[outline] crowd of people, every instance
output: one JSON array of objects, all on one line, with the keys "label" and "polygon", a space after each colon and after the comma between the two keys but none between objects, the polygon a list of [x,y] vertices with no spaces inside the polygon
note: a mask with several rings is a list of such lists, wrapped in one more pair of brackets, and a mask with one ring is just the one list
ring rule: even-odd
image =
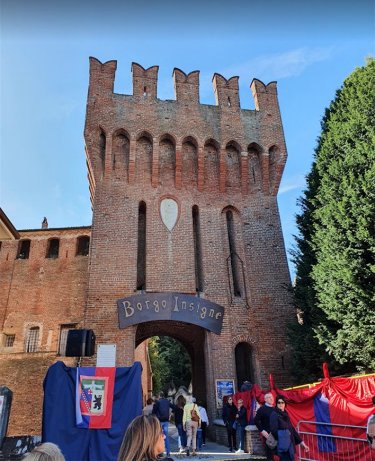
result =
[{"label": "crowd of people", "polygon": [[199,449],[206,444],[206,430],[209,423],[207,413],[205,408],[202,403],[197,403],[195,398],[191,395],[187,395],[185,399],[184,395],[179,395],[174,404],[165,397],[163,392],[160,392],[151,410],[149,400],[143,410],[143,414],[153,414],[158,418],[165,436],[165,448],[166,456],[170,457],[170,446],[168,434],[169,423],[172,412],[174,416],[174,422],[178,432],[178,442],[179,452],[189,455],[195,456],[197,452],[197,446]]},{"label": "crowd of people", "polygon": [[[265,404],[259,408],[254,418],[254,422],[258,429],[262,438],[266,452],[267,461],[274,461],[274,455],[278,456],[279,461],[294,461],[295,457],[295,446],[300,444],[305,451],[309,452],[309,447],[303,442],[298,433],[291,423],[289,416],[285,408],[286,404],[285,398],[281,396],[276,396],[276,408],[274,405],[274,398],[272,393],[265,394]],[[222,411],[222,417],[227,431],[229,451],[238,454],[244,454],[245,428],[249,422],[247,416],[247,411],[243,404],[243,399],[238,399],[236,406],[232,396],[228,396],[225,400]]]},{"label": "crowd of people", "polygon": [[[164,451],[169,458],[170,454],[170,447],[168,435],[168,429],[171,411],[174,415],[174,420],[178,433],[178,441],[180,453],[185,453],[193,456],[197,454],[197,446],[199,450],[206,442],[206,430],[208,421],[206,409],[196,401],[192,395],[185,396],[179,395],[174,403],[170,402],[161,391],[155,403],[148,401],[143,410],[144,415],[155,415],[158,419],[164,435]],[[265,446],[267,461],[274,461],[274,455],[278,456],[279,461],[295,461],[295,446],[300,445],[307,453],[310,449],[302,440],[292,424],[287,411],[285,398],[281,396],[276,396],[276,406],[273,393],[266,393],[265,398],[265,403],[257,410],[254,421],[259,431]],[[245,451],[245,429],[249,422],[246,408],[241,397],[235,404],[232,396],[227,396],[223,402],[222,417],[227,433],[229,451],[242,455]],[[245,381],[242,386],[241,391],[251,390],[251,383]]]},{"label": "crowd of people", "polygon": [[[175,403],[170,402],[161,391],[156,402],[149,398],[141,416],[137,416],[130,424],[125,433],[118,456],[117,461],[174,461],[170,456],[170,447],[168,433],[168,427],[172,411],[174,415],[174,422],[177,428],[180,453],[196,455],[197,446],[205,445],[206,439],[206,429],[208,425],[207,413],[205,407],[198,404],[193,396],[178,396]],[[292,424],[286,409],[286,399],[281,395],[275,396],[270,392],[264,395],[265,404],[257,409],[254,421],[264,442],[267,461],[295,461],[295,445],[300,445],[307,453],[310,449],[304,442]],[[238,399],[236,406],[232,396],[227,396],[223,402],[222,417],[227,431],[229,451],[239,454],[244,453],[245,443],[245,429],[248,424],[247,412],[242,399]],[[26,461],[65,461],[64,457],[58,446],[52,443],[46,442],[36,447],[22,459]],[[375,410],[368,420],[367,435],[371,447],[375,449]],[[375,408],[375,395],[372,400]],[[161,458],[165,451],[166,457]]]}]

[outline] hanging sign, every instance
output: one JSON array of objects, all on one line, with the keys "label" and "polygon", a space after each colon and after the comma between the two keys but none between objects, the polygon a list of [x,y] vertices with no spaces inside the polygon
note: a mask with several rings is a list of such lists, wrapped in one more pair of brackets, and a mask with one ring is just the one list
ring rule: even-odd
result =
[{"label": "hanging sign", "polygon": [[139,294],[117,300],[119,319],[119,328],[126,328],[128,326],[151,321],[164,320],[170,320],[179,321],[199,326],[217,334],[221,333],[224,311],[224,307],[204,299],[189,295],[178,293],[148,293],[144,294]]}]

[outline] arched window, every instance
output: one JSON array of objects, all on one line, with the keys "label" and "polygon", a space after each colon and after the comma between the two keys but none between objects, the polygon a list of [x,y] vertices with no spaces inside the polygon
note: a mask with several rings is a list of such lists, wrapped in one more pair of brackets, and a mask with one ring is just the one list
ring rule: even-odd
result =
[{"label": "arched window", "polygon": [[245,342],[242,342],[236,345],[235,352],[235,358],[236,368],[237,382],[240,387],[242,383],[247,380],[253,382],[254,382],[254,376],[252,360],[252,350],[251,345]]},{"label": "arched window", "polygon": [[196,291],[199,292],[203,292],[204,290],[203,276],[202,261],[201,237],[200,230],[200,222],[199,211],[198,206],[194,205],[192,209],[193,229],[194,247],[195,265],[195,269]]},{"label": "arched window", "polygon": [[28,259],[29,257],[31,241],[27,239],[23,240],[20,240],[18,248],[17,259]]},{"label": "arched window", "polygon": [[138,220],[138,239],[137,262],[137,290],[146,290],[146,205],[143,201],[139,203]]},{"label": "arched window", "polygon": [[105,167],[105,163],[106,143],[106,138],[105,134],[103,130],[100,131],[99,140],[99,154],[101,163],[102,171],[104,172]]},{"label": "arched window", "polygon": [[175,144],[173,138],[169,135],[164,135],[160,141],[159,146],[159,181],[162,185],[167,187],[175,185],[175,175],[176,159]]},{"label": "arched window", "polygon": [[90,237],[88,236],[79,236],[77,240],[77,249],[76,256],[87,256],[89,253]]},{"label": "arched window", "polygon": [[126,180],[128,179],[129,157],[130,153],[130,144],[128,136],[123,130],[119,130],[113,137],[112,152],[113,169],[119,174]]},{"label": "arched window", "polygon": [[219,144],[215,140],[211,139],[205,144],[204,151],[204,184],[205,190],[215,191],[217,192],[219,185],[220,168],[219,165]]},{"label": "arched window", "polygon": [[136,183],[144,184],[151,183],[152,170],[153,152],[153,147],[152,136],[148,133],[144,132],[137,138],[136,145],[135,167],[135,171]]},{"label": "arched window", "polygon": [[233,190],[239,190],[241,187],[241,154],[240,156],[241,149],[239,145],[233,141],[228,143],[226,147],[226,154],[225,158],[226,164],[226,187]]},{"label": "arched window", "polygon": [[278,161],[280,158],[280,152],[277,146],[273,145],[269,150],[269,179],[271,190],[272,190],[275,184],[276,179],[278,172],[278,167],[277,169]]},{"label": "arched window", "polygon": [[181,169],[182,175],[182,185],[184,188],[188,188],[192,189],[196,187],[198,179],[198,150],[196,140],[188,136],[184,141],[182,145],[182,165]]},{"label": "arched window", "polygon": [[53,238],[48,241],[48,245],[47,249],[46,258],[51,258],[53,259],[58,258],[59,254],[59,244],[60,242],[58,238]]},{"label": "arched window", "polygon": [[248,146],[248,185],[250,193],[254,193],[261,190],[262,186],[262,181],[261,158],[261,148],[255,143],[253,143]]},{"label": "arched window", "polygon": [[25,352],[29,353],[31,352],[35,352],[38,350],[39,332],[39,327],[31,327],[28,331],[27,333],[25,347]]},{"label": "arched window", "polygon": [[235,297],[240,297],[241,295],[239,276],[239,267],[238,269],[239,262],[239,258],[236,252],[235,237],[235,233],[233,213],[230,209],[226,213],[226,219],[228,239],[230,256],[229,255],[230,263],[230,267],[233,285],[233,293]]}]

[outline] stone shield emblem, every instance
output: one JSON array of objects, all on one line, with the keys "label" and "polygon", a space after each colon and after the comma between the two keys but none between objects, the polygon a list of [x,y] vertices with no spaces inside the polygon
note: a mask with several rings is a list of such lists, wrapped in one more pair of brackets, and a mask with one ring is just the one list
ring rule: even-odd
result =
[{"label": "stone shield emblem", "polygon": [[177,223],[179,211],[178,207],[178,203],[174,200],[170,198],[166,198],[161,201],[160,206],[160,212],[162,221],[169,231],[172,231],[176,223]]}]

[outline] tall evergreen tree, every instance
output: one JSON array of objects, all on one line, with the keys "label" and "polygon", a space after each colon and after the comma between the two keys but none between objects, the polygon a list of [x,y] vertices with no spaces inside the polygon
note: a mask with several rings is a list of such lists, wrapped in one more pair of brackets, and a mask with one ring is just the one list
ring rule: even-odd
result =
[{"label": "tall evergreen tree", "polygon": [[316,256],[316,263],[313,268],[312,273],[319,308],[326,314],[329,324],[321,322],[315,331],[320,342],[331,355],[340,363],[354,362],[358,370],[375,370],[375,186],[375,61],[370,59],[364,67],[356,69],[345,81],[331,105],[325,120],[319,149],[317,153],[316,165],[320,179],[316,198],[315,225],[312,239]]},{"label": "tall evergreen tree", "polygon": [[[374,357],[374,322],[373,318],[374,302],[374,283],[370,284],[374,274],[374,164],[374,107],[374,61],[369,61],[366,67],[357,70],[347,79],[326,113],[322,123],[322,133],[315,151],[315,161],[307,178],[307,188],[300,200],[301,212],[296,218],[299,234],[296,238],[296,248],[292,254],[296,269],[296,282],[294,288],[294,296],[300,322],[296,321],[289,326],[289,338],[293,353],[293,369],[295,378],[300,382],[311,381],[321,377],[321,362],[327,361],[332,372],[339,374],[365,369],[375,368],[370,356]],[[354,273],[350,272],[351,267],[356,268],[362,276],[356,278]],[[363,337],[357,345],[357,336]],[[350,248],[357,249],[354,255]],[[360,315],[354,314],[357,310],[361,311]]]}]

